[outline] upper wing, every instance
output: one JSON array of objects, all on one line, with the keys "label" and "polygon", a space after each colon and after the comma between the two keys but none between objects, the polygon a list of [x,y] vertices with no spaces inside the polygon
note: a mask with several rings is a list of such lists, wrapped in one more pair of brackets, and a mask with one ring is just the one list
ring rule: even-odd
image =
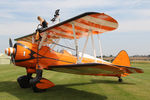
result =
[{"label": "upper wing", "polygon": [[85,63],[83,64],[79,64],[63,65],[53,66],[49,66],[49,69],[55,71],[62,72],[75,74],[90,75],[102,75],[115,76],[120,75],[126,73],[140,73],[144,72],[140,69],[132,67],[118,66],[105,64],[95,63]]},{"label": "upper wing", "polygon": [[[103,33],[109,31],[115,30],[118,26],[118,24],[116,20],[109,16],[103,13],[89,12],[87,12],[67,20],[62,22],[55,25],[42,30],[40,34],[42,36],[44,35],[42,34],[47,34],[47,43],[51,41],[52,39],[61,38],[74,39],[73,34],[73,30],[72,25],[73,23],[75,27],[76,37],[76,38],[80,38],[86,36],[87,36],[89,31],[92,31],[93,34],[98,34]],[[24,40],[22,41],[32,42],[32,36],[36,33],[34,33],[32,34],[18,38],[15,39],[15,41]]]}]

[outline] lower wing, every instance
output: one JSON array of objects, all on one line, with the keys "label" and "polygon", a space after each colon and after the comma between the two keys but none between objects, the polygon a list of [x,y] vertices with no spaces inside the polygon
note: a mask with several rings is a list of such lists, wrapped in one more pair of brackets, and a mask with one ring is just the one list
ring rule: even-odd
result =
[{"label": "lower wing", "polygon": [[135,73],[143,73],[143,71],[142,70],[138,68],[132,67],[121,66],[108,64],[94,63],[84,63],[82,64],[75,64],[65,65],[49,66],[49,69],[55,71],[69,73],[75,74],[86,75],[95,75],[102,76],[100,75],[105,76],[120,76],[122,74],[128,73],[126,74]]}]

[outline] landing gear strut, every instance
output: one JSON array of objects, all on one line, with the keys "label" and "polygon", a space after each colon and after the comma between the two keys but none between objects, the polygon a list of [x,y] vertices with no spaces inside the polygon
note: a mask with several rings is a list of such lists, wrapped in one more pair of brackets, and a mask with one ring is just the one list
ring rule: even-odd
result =
[{"label": "landing gear strut", "polygon": [[123,82],[122,78],[120,77],[118,77],[118,82]]},{"label": "landing gear strut", "polygon": [[40,81],[42,78],[42,70],[37,70],[36,73],[37,73],[36,77],[30,80],[30,83],[32,88],[34,92],[40,92],[45,91],[45,89],[41,89],[37,88],[38,87],[36,85],[41,82]]}]

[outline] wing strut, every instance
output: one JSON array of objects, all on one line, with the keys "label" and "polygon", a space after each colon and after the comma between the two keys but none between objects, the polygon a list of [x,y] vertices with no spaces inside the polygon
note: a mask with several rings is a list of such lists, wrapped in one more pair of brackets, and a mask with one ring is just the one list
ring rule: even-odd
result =
[{"label": "wing strut", "polygon": [[40,49],[42,46],[47,37],[47,33],[45,31],[40,42],[38,49]]},{"label": "wing strut", "polygon": [[89,37],[91,33],[89,30],[88,35],[85,42],[84,47],[82,51],[80,62],[82,62],[82,61],[84,54],[88,41]]},{"label": "wing strut", "polygon": [[35,39],[33,34],[32,39],[32,43],[35,43]]},{"label": "wing strut", "polygon": [[58,41],[57,39],[55,43],[54,41],[54,46],[52,47],[52,51],[54,49],[60,40],[59,38]]},{"label": "wing strut", "polygon": [[[100,53],[102,61],[103,60],[103,58],[102,47],[99,34],[97,34],[99,45]],[[102,63],[103,63],[104,62],[102,62]]]},{"label": "wing strut", "polygon": [[75,42],[76,53],[77,59],[77,64],[79,61],[79,56],[78,45],[78,41],[76,37],[75,28],[74,23],[72,23],[73,33],[74,38]]},{"label": "wing strut", "polygon": [[97,62],[96,57],[96,52],[94,42],[92,30],[90,30],[91,34],[91,38],[93,50],[93,53],[95,58],[95,62]]}]

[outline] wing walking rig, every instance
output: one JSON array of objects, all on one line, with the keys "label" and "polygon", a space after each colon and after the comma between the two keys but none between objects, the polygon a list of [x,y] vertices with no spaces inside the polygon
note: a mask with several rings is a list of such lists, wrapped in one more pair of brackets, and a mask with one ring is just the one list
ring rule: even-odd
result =
[{"label": "wing walking rig", "polygon": [[[99,59],[100,58],[96,58],[96,53],[94,43],[93,35],[98,35],[103,33],[106,32],[115,30],[118,26],[118,22],[116,20],[109,16],[103,13],[91,12],[87,12],[85,13],[84,13],[64,21],[44,29],[40,30],[41,39],[39,41],[35,41],[35,37],[36,33],[34,33],[18,38],[14,40],[18,42],[13,46],[11,40],[10,41],[10,47],[5,50],[5,53],[9,55],[10,56],[12,61],[15,65],[25,67],[27,72],[27,75],[18,78],[18,82],[21,88],[27,88],[32,87],[35,93],[36,92],[42,91],[46,89],[54,86],[54,83],[42,77],[42,75],[43,69],[55,71],[75,74],[84,75],[107,76],[111,76],[118,77],[118,81],[122,83],[122,77],[126,76],[133,73],[144,73],[141,69],[133,67],[130,67],[130,61],[128,55],[123,49],[114,60],[112,63],[103,60],[103,58]],[[65,50],[61,52],[56,52],[54,49],[55,45],[51,48],[50,48],[45,45],[49,44],[53,44],[61,46],[63,45],[58,44],[58,43],[60,39],[65,39],[74,40],[75,46],[76,55],[73,55]],[[93,52],[94,57],[89,55],[84,53],[87,45],[88,40],[91,36]],[[80,38],[84,38],[85,37],[86,39],[82,52],[79,52],[78,47],[78,41]],[[36,77],[32,78],[32,74],[36,73]],[[99,37],[99,41],[100,49],[101,49],[100,39]],[[56,40],[58,41],[53,41]],[[70,47],[65,47],[68,48]]]}]

